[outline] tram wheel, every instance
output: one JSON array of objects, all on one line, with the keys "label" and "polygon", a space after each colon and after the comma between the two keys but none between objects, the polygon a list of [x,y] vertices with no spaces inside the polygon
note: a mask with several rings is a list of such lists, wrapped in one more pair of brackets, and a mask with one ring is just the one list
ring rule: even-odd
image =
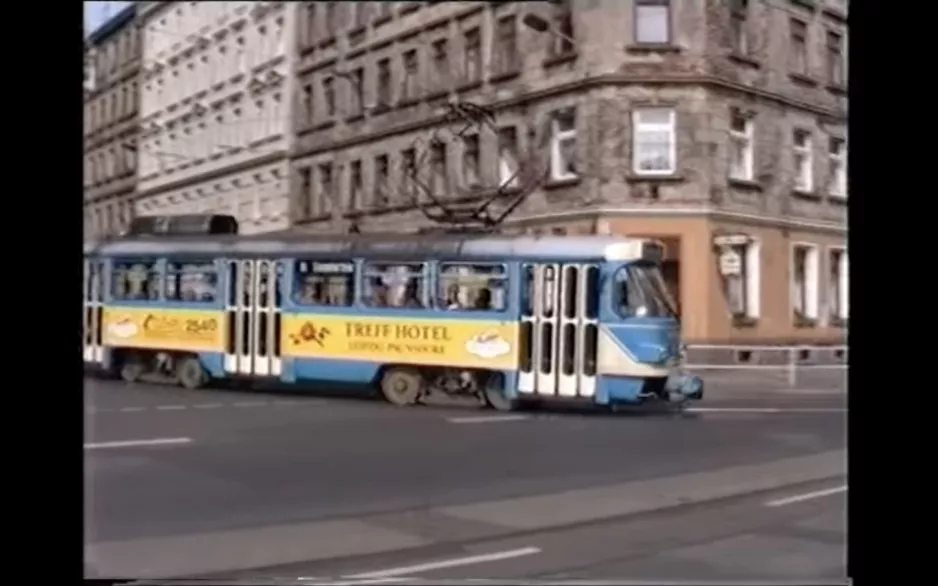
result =
[{"label": "tram wheel", "polygon": [[409,406],[415,404],[422,395],[425,387],[425,381],[419,372],[415,369],[394,367],[387,370],[382,377],[380,387],[383,395],[389,403],[399,406]]},{"label": "tram wheel", "polygon": [[207,374],[198,359],[193,356],[189,356],[180,359],[178,364],[176,373],[180,385],[187,389],[193,390],[200,388],[206,384],[208,380]]},{"label": "tram wheel", "polygon": [[119,372],[120,378],[124,381],[130,383],[138,382],[146,370],[146,365],[141,357],[135,354],[127,354],[122,359]]},{"label": "tram wheel", "polygon": [[484,395],[487,405],[498,411],[513,411],[519,409],[519,401],[515,399],[506,398],[502,377],[496,375],[492,375],[487,379],[484,391]]}]

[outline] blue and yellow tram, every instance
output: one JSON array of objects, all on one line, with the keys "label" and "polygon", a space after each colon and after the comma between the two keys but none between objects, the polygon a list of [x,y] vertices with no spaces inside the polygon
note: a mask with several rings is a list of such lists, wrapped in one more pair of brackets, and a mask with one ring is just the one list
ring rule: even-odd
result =
[{"label": "blue and yellow tram", "polygon": [[472,396],[497,409],[510,410],[528,401],[578,400],[600,405],[635,404],[651,400],[682,401],[703,398],[702,382],[682,373],[679,325],[660,272],[662,249],[655,241],[604,236],[574,237],[520,237],[485,235],[238,236],[230,234],[150,235],[124,237],[85,246],[84,361],[132,381],[155,376],[195,389],[215,380],[241,378],[316,383],[375,385],[390,402],[401,405],[418,403],[430,393]]}]

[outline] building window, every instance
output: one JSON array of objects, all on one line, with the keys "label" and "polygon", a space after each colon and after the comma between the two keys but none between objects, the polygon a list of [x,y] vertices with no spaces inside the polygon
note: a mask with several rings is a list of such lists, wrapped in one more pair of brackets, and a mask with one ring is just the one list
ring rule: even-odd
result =
[{"label": "building window", "polygon": [[380,60],[377,65],[378,74],[377,77],[377,106],[382,107],[389,107],[392,99],[391,93],[392,79],[391,66],[390,59],[385,58]]},{"label": "building window", "polygon": [[733,52],[738,55],[747,55],[750,53],[749,32],[749,0],[731,0],[730,28],[731,42],[731,48]]},{"label": "building window", "polygon": [[392,11],[393,5],[389,2],[379,2],[377,5],[377,11],[376,20],[382,20],[388,19],[392,17]]},{"label": "building window", "polygon": [[433,82],[433,86],[434,90],[442,91],[449,88],[450,84],[450,70],[448,42],[446,39],[439,39],[432,44]]},{"label": "building window", "polygon": [[313,99],[314,93],[314,88],[312,84],[308,83],[303,85],[301,89],[301,102],[299,115],[300,119],[300,125],[304,126],[312,122],[314,115],[314,103]]},{"label": "building window", "polygon": [[517,131],[515,127],[507,127],[499,129],[498,134],[498,169],[499,187],[503,188],[507,187],[512,188],[518,186],[519,182],[517,175],[519,170],[518,157],[518,148]]},{"label": "building window", "polygon": [[495,74],[519,71],[517,37],[517,18],[513,15],[509,15],[498,20],[496,30],[494,53],[494,70]]},{"label": "building window", "polygon": [[326,37],[330,38],[334,37],[338,29],[337,16],[337,2],[324,2],[325,10]]},{"label": "building window", "polygon": [[572,9],[570,0],[558,0],[553,3],[553,18],[554,30],[557,34],[550,34],[550,55],[554,57],[564,55],[568,55],[575,52],[575,46],[573,41],[575,40]]},{"label": "building window", "polygon": [[827,193],[834,196],[845,198],[847,197],[847,159],[846,142],[843,138],[835,137],[829,138],[828,153],[828,180]]},{"label": "building window", "polygon": [[361,68],[357,68],[351,72],[349,80],[351,92],[351,111],[352,115],[360,115],[364,113],[364,70]]},{"label": "building window", "polygon": [[299,191],[296,198],[297,208],[297,219],[305,219],[312,216],[312,169],[309,167],[303,167],[298,170],[299,184]]},{"label": "building window", "polygon": [[640,44],[670,44],[670,0],[635,0],[635,43]]},{"label": "building window", "polygon": [[634,110],[633,115],[633,172],[638,175],[670,175],[676,173],[676,114],[674,110],[669,108],[645,108]]},{"label": "building window", "polygon": [[793,158],[795,178],[795,190],[806,193],[810,193],[813,188],[813,167],[812,144],[810,133],[808,131],[798,129],[793,132]]},{"label": "building window", "polygon": [[480,172],[480,144],[478,135],[473,135],[469,136],[464,136],[462,140],[463,148],[463,159],[462,163],[463,179],[463,185],[469,189],[477,189],[481,187]]},{"label": "building window", "polygon": [[357,211],[362,200],[361,195],[363,187],[363,174],[361,161],[354,161],[350,164],[349,193],[349,197],[347,209],[352,212]]},{"label": "building window", "polygon": [[414,183],[414,179],[416,179],[417,168],[416,163],[416,151],[413,147],[401,151],[401,182],[404,187],[404,191],[408,197],[413,198],[416,194]]},{"label": "building window", "polygon": [[371,15],[371,2],[363,2],[350,3],[347,5],[354,13],[354,29],[364,28],[367,26]]},{"label": "building window", "polygon": [[327,117],[331,117],[335,116],[335,97],[334,78],[328,77],[322,81],[324,102]]},{"label": "building window", "polygon": [[333,168],[331,163],[324,163],[319,165],[318,169],[320,189],[319,198],[318,196],[319,211],[324,212],[328,206],[330,207],[335,198],[334,187]]},{"label": "building window", "polygon": [[482,57],[481,48],[481,36],[479,28],[473,28],[464,32],[464,81],[468,83],[481,80]]},{"label": "building window", "polygon": [[816,245],[799,243],[792,246],[791,276],[791,293],[792,315],[795,324],[808,325],[804,322],[815,322],[818,318],[819,282],[818,249]]},{"label": "building window", "polygon": [[830,85],[840,87],[845,86],[843,38],[842,35],[834,32],[827,32],[827,80]]},{"label": "building window", "polygon": [[808,75],[807,24],[799,19],[790,19],[789,29],[790,41],[790,68],[791,72],[802,75]]},{"label": "building window", "polygon": [[747,181],[753,180],[754,174],[753,139],[754,125],[751,118],[739,110],[733,109],[731,113],[730,140],[730,166],[729,175],[731,179]]},{"label": "building window", "polygon": [[406,101],[416,99],[419,97],[418,83],[419,79],[419,61],[417,49],[407,50],[403,55],[403,59],[404,79],[401,85],[401,100]]},{"label": "building window", "polygon": [[754,320],[760,318],[761,282],[761,247],[759,241],[750,240],[746,243],[730,245],[722,251],[720,261],[724,289],[730,313],[734,318]]},{"label": "building window", "polygon": [[578,177],[576,150],[576,111],[572,108],[567,108],[551,114],[550,167],[551,179],[555,181],[573,179]]},{"label": "building window", "polygon": [[304,46],[307,47],[311,46],[315,43],[317,35],[317,8],[318,4],[314,2],[309,2],[305,8],[305,29]]},{"label": "building window", "polygon": [[849,318],[849,283],[848,266],[849,262],[847,250],[840,248],[831,248],[829,252],[828,262],[829,266],[828,301],[828,312],[831,323],[836,324]]},{"label": "building window", "polygon": [[387,154],[376,156],[374,162],[375,166],[374,189],[374,194],[373,201],[375,206],[379,208],[384,208],[388,206],[390,198],[389,187],[389,159]]},{"label": "building window", "polygon": [[445,195],[448,191],[447,178],[448,172],[446,144],[441,141],[433,141],[430,146],[431,178],[430,185],[431,193],[435,195]]}]

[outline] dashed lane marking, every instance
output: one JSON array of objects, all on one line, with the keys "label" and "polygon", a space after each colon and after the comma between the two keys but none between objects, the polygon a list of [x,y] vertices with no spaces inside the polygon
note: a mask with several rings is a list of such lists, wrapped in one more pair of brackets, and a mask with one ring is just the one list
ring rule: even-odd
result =
[{"label": "dashed lane marking", "polygon": [[343,577],[348,579],[365,580],[392,578],[436,570],[476,564],[489,563],[542,553],[542,549],[532,546],[523,548],[452,559],[442,560],[402,567],[398,567],[352,575]]},{"label": "dashed lane marking", "polygon": [[836,487],[795,495],[766,502],[764,506],[773,507],[778,507],[801,502],[832,495],[843,493],[848,491],[848,485],[842,485]]},{"label": "dashed lane marking", "polygon": [[453,417],[447,418],[447,422],[455,424],[472,424],[491,423],[517,421],[530,419],[530,416],[518,414],[519,415],[495,415],[475,416]]},{"label": "dashed lane marking", "polygon": [[237,408],[241,409],[248,408],[294,406],[321,406],[325,403],[321,401],[281,400],[273,400],[271,401],[241,401],[230,403],[201,403],[185,405],[181,404],[175,404],[148,406],[136,406],[105,408],[90,407],[85,409],[85,415],[91,415],[113,413],[140,413],[182,411],[193,409],[202,410],[209,410],[227,408]]},{"label": "dashed lane marking", "polygon": [[142,440],[136,440],[84,443],[83,448],[88,450],[124,448],[158,446],[187,444],[192,442],[192,439],[187,437],[180,437],[178,438],[161,438]]}]

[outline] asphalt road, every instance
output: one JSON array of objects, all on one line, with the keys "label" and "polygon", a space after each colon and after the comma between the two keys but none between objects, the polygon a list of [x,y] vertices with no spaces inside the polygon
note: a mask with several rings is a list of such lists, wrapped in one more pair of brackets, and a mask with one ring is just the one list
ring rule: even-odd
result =
[{"label": "asphalt road", "polygon": [[487,579],[504,580],[621,580],[651,583],[663,581],[818,581],[843,582],[847,579],[846,556],[846,500],[843,479],[833,479],[820,483],[811,483],[693,506],[678,507],[659,512],[511,538],[315,564],[301,564],[223,575],[227,578],[312,578],[340,580],[417,579],[433,583],[445,580]]},{"label": "asphalt road", "polygon": [[[308,549],[314,551],[318,560],[426,547],[441,541],[466,542],[493,535],[498,515],[459,508],[467,504],[632,484],[832,453],[845,447],[844,394],[814,389],[801,393],[714,391],[699,412],[670,416],[539,413],[517,416],[477,410],[432,408],[398,409],[376,401],[217,391],[190,392],[175,388],[90,381],[86,383],[86,534],[88,575],[131,576],[207,573],[235,567],[250,568],[305,560]],[[222,559],[242,543],[256,544],[267,538],[268,548],[252,546],[250,559]],[[321,544],[311,538],[313,528],[325,538]]]}]

